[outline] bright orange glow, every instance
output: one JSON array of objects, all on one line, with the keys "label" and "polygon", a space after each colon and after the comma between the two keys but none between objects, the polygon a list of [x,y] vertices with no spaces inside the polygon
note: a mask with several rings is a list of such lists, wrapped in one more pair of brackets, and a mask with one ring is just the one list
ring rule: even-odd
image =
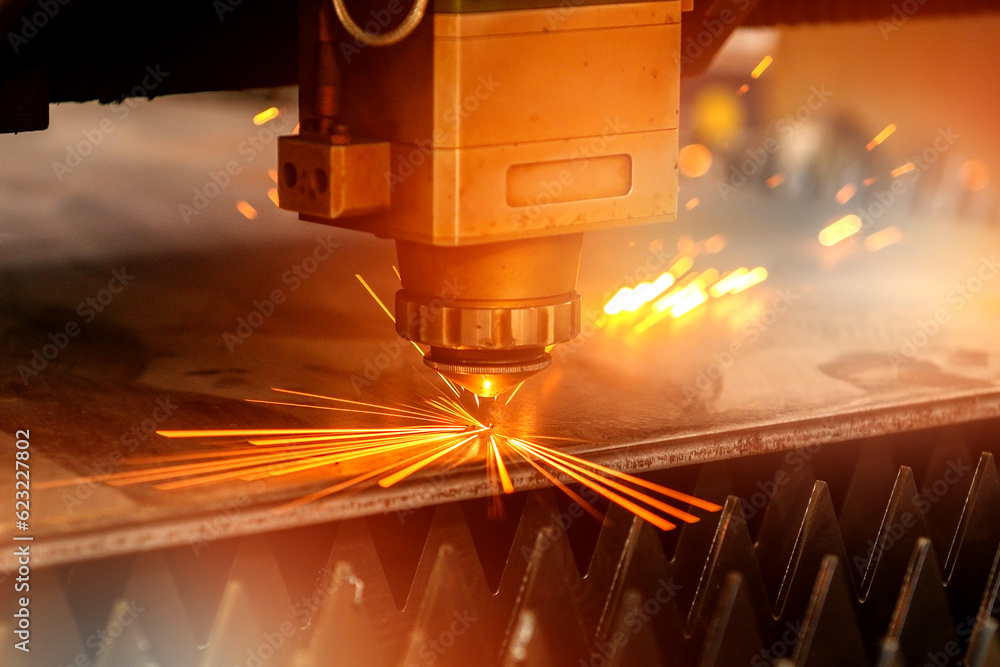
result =
[{"label": "bright orange glow", "polygon": [[702,304],[708,300],[708,296],[702,289],[690,295],[670,308],[670,315],[675,318],[678,318]]},{"label": "bright orange glow", "polygon": [[878,181],[878,177],[877,176],[873,176],[864,180],[863,182],[866,187],[869,186]]},{"label": "bright orange glow", "polygon": [[680,149],[678,160],[678,167],[681,174],[689,178],[696,178],[704,175],[710,168],[713,160],[711,151],[705,146],[701,144],[690,144]]},{"label": "bright orange glow", "polygon": [[866,147],[866,150],[870,151],[875,147],[882,143],[898,129],[894,123],[890,123],[869,142]]},{"label": "bright orange glow", "polygon": [[277,172],[274,168],[269,168],[267,172],[269,177],[275,183],[279,182],[278,181],[278,177]]},{"label": "bright orange glow", "polygon": [[726,247],[726,238],[721,234],[716,234],[704,241],[703,249],[706,254],[714,254],[719,252]]},{"label": "bright orange glow", "polygon": [[767,270],[763,267],[757,267],[738,279],[728,292],[731,294],[737,294],[751,287],[764,281],[768,276]]},{"label": "bright orange glow", "polygon": [[751,77],[755,79],[760,77],[773,61],[773,57],[770,55],[768,55],[763,58],[751,72]]},{"label": "bright orange glow", "polygon": [[604,307],[605,314],[613,315],[622,312],[634,312],[650,301],[656,298],[671,286],[675,280],[674,275],[669,271],[664,273],[651,283],[647,282],[641,283],[634,288],[623,287]]},{"label": "bright orange glow", "polygon": [[820,231],[819,236],[819,240],[822,245],[829,247],[841,242],[857,233],[861,229],[862,223],[860,217],[855,214],[849,214],[830,224]]},{"label": "bright orange glow", "polygon": [[848,183],[839,190],[836,195],[835,198],[838,203],[842,205],[848,202],[856,193],[856,188],[852,183]]},{"label": "bright orange glow", "polygon": [[356,274],[356,277],[372,297],[389,317],[395,324],[395,316],[375,293],[373,289],[369,285],[360,274]]},{"label": "bright orange glow", "polygon": [[279,207],[278,190],[275,188],[270,188],[267,192],[268,196],[275,205]]},{"label": "bright orange glow", "polygon": [[[355,461],[357,465],[371,461],[370,468],[312,493],[286,502],[274,512],[287,511],[361,484],[388,488],[435,464],[451,467],[482,450],[489,479],[498,479],[502,493],[513,493],[516,489],[504,458],[504,449],[511,450],[592,515],[603,521],[603,516],[558,477],[573,479],[665,531],[676,526],[664,516],[675,517],[690,524],[700,518],[683,508],[672,506],[660,498],[675,500],[705,511],[719,511],[720,506],[585,460],[524,438],[499,434],[472,415],[461,403],[442,394],[411,406],[393,407],[284,389],[274,389],[281,393],[350,405],[348,409],[371,407],[367,413],[379,419],[417,416],[430,422],[426,425],[371,428],[255,429],[165,431],[160,434],[173,438],[259,438],[251,448],[223,446],[205,450],[129,458],[122,463],[150,467],[42,483],[45,488],[101,482],[115,486],[150,484],[161,491],[180,490],[204,485],[280,477]],[[331,409],[327,406],[307,403],[288,403],[304,409]]]},{"label": "bright orange glow", "polygon": [[874,252],[897,243],[901,241],[903,236],[901,231],[897,226],[892,226],[872,234],[865,238],[865,246],[867,250]]},{"label": "bright orange glow", "polygon": [[744,95],[749,90],[749,86],[748,84],[744,84],[740,86],[740,87],[737,91],[737,95],[740,96]]},{"label": "bright orange glow", "polygon": [[711,296],[716,298],[728,293],[749,271],[746,267],[741,267],[737,269],[721,276],[720,279],[711,286],[710,291]]},{"label": "bright orange glow", "polygon": [[239,200],[236,205],[237,210],[248,219],[253,220],[257,218],[257,212],[255,208],[247,202],[243,200]]},{"label": "bright orange glow", "polygon": [[490,440],[491,445],[501,483],[503,493],[510,494],[514,492],[514,488],[509,477],[508,473],[495,438],[492,434]]},{"label": "bright orange glow", "polygon": [[981,190],[987,186],[991,180],[991,171],[988,164],[983,159],[974,159],[966,162],[962,165],[959,171],[959,178],[964,189],[968,191],[976,191]]},{"label": "bright orange glow", "polygon": [[691,210],[698,206],[700,199],[695,197],[688,201],[685,205],[686,210]]},{"label": "bright orange glow", "polygon": [[280,113],[276,107],[271,107],[257,114],[253,118],[253,123],[256,125],[261,125],[277,117]]},{"label": "bright orange glow", "polygon": [[912,162],[908,162],[894,169],[890,172],[893,177],[897,177],[901,175],[909,172],[916,168]]},{"label": "bright orange glow", "polygon": [[782,184],[785,180],[785,176],[781,173],[777,173],[766,179],[766,185],[772,189]]}]

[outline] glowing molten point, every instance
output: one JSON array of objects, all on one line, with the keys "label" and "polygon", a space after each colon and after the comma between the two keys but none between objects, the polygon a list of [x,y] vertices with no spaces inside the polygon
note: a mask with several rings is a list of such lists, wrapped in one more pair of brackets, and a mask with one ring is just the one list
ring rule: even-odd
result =
[{"label": "glowing molten point", "polygon": [[712,153],[707,147],[701,144],[690,144],[680,149],[678,163],[678,167],[682,175],[691,178],[697,178],[707,173],[712,163]]},{"label": "glowing molten point", "polygon": [[832,246],[854,235],[861,229],[862,223],[860,217],[854,214],[849,214],[825,227],[819,234],[819,240],[822,245],[827,246]]},{"label": "glowing molten point", "polygon": [[252,122],[256,125],[261,125],[277,117],[280,112],[276,107],[272,107],[255,115]]}]

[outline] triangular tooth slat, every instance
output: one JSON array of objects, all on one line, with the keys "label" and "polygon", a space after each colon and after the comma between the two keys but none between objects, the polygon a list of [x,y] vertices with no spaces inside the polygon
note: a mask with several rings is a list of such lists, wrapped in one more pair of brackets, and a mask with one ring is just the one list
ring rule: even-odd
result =
[{"label": "triangular tooth slat", "polygon": [[907,664],[923,665],[929,658],[934,665],[935,659],[943,667],[957,663],[960,649],[948,606],[937,560],[930,538],[920,537],[914,546],[887,635],[896,640]]},{"label": "triangular tooth slat", "polygon": [[497,498],[476,498],[460,502],[477,555],[491,591],[495,593],[499,588],[520,527],[525,506],[531,493],[516,493],[509,495],[505,494]]},{"label": "triangular tooth slat", "polygon": [[337,522],[332,522],[293,528],[270,533],[267,537],[281,574],[289,598],[293,601],[298,601],[311,598],[316,590],[319,576],[323,576],[323,568],[327,565],[339,525]]},{"label": "triangular tooth slat", "polygon": [[[692,524],[683,523],[672,532],[677,533],[674,552],[669,564],[669,571],[679,582],[687,582],[676,595],[676,605],[686,613],[692,606],[697,589],[693,584],[701,575],[705,565],[705,560],[710,552],[723,512],[700,515],[699,522]],[[692,495],[712,501],[724,507],[728,498],[737,496],[732,491],[733,487],[727,467],[718,464],[711,466],[710,470],[701,472]]]},{"label": "triangular tooth slat", "polygon": [[845,563],[857,590],[861,590],[871,542],[878,533],[883,516],[882,509],[888,505],[898,473],[898,467],[893,463],[887,447],[872,442],[872,446],[862,446],[839,516],[839,522],[845,547],[849,561]]},{"label": "triangular tooth slat", "polygon": [[948,595],[956,622],[975,612],[979,604],[983,587],[987,582],[1000,541],[1000,481],[992,454],[984,452],[980,458],[957,529],[950,548],[944,569]]},{"label": "triangular tooth slat", "polygon": [[809,501],[798,528],[793,551],[790,556],[774,610],[775,615],[782,621],[795,621],[801,618],[809,602],[816,578],[825,557],[832,554],[843,563],[847,561],[840,531],[827,484],[818,480],[814,485]]},{"label": "triangular tooth slat", "polygon": [[708,557],[704,562],[704,568],[697,582],[697,590],[685,623],[685,634],[697,641],[699,636],[703,634],[710,615],[717,605],[717,600],[726,578],[731,572],[736,571],[743,575],[741,586],[745,591],[758,615],[758,627],[771,624],[769,604],[739,499],[731,495],[725,503]]},{"label": "triangular tooth slat", "polygon": [[886,638],[879,642],[878,656],[876,662],[876,667],[907,667],[901,650],[896,640],[890,638]]},{"label": "triangular tooth slat", "polygon": [[202,664],[206,667],[222,664],[234,664],[251,660],[254,656],[263,661],[273,660],[280,664],[289,661],[301,639],[301,633],[308,619],[294,613],[275,557],[268,540],[261,535],[242,539],[234,556],[218,616],[210,634],[209,642]]},{"label": "triangular tooth slat", "polygon": [[558,647],[561,660],[574,665],[580,659],[589,659],[589,644],[586,631],[579,614],[577,600],[585,595],[583,582],[580,577],[568,542],[557,517],[549,517],[553,522],[547,529],[539,530],[518,594],[511,625],[504,643],[506,656],[515,655],[518,642],[524,642],[528,632],[542,633],[549,648]]},{"label": "triangular tooth slat", "polygon": [[970,455],[961,433],[949,430],[943,433],[931,453],[930,460],[920,488],[921,504],[936,553],[943,557],[947,555],[958,526],[970,486],[973,481],[977,460]]},{"label": "triangular tooth slat", "polygon": [[808,608],[802,618],[802,628],[794,654],[795,667],[840,667],[847,665],[861,667],[868,664],[862,635],[859,628],[856,611],[857,601],[852,581],[845,571],[844,560],[832,555],[824,557],[813,588]]},{"label": "triangular tooth slat", "polygon": [[197,542],[167,550],[164,554],[194,634],[199,645],[206,644],[218,614],[222,598],[236,552],[241,540],[234,538],[209,542]]},{"label": "triangular tooth slat", "polygon": [[422,594],[416,620],[403,661],[404,665],[431,664],[463,666],[481,662],[494,662],[496,654],[495,646],[487,646],[483,609],[487,598],[485,580],[480,577],[474,584],[465,579],[467,561],[457,556],[455,547],[443,543],[438,549],[434,565]]},{"label": "triangular tooth slat", "polygon": [[541,622],[536,611],[529,609],[524,609],[517,614],[512,625],[513,631],[511,640],[506,647],[501,663],[505,667],[562,667],[571,663],[563,662],[563,656],[558,646],[553,646],[549,636],[541,626]]},{"label": "triangular tooth slat", "polygon": [[[112,607],[124,590],[135,556],[135,554],[94,561],[86,561],[55,568],[55,575],[61,580],[66,599],[82,636],[86,637],[104,628],[112,611]],[[92,660],[95,649],[87,648],[88,654]]]},{"label": "triangular tooth slat", "polygon": [[[324,599],[312,635],[311,655],[320,660],[339,651],[360,651],[368,648],[356,649],[347,645],[359,642],[375,645],[370,648],[386,660],[396,660],[403,650],[415,617],[415,606],[401,612],[397,610],[369,531],[369,523],[361,519],[350,519],[340,524],[327,567],[327,572],[336,573],[339,569],[348,579],[342,580],[334,578],[327,589],[340,596],[334,604]],[[365,634],[346,634],[342,631],[346,625],[338,618],[338,614],[348,614],[352,624],[365,629]]]},{"label": "triangular tooth slat", "polygon": [[815,480],[811,466],[807,465],[795,472],[788,464],[784,464],[758,485],[761,489],[749,499],[752,507],[756,507],[754,497],[759,495],[769,497],[754,548],[760,567],[762,577],[772,603],[778,599],[782,583],[785,578],[788,565],[798,541],[797,535],[812,494]]},{"label": "triangular tooth slat", "polygon": [[[998,624],[996,619],[989,617],[982,623],[977,625],[964,658],[966,667],[1000,667],[1000,639],[998,639]],[[963,634],[959,628],[959,637]]]},{"label": "triangular tooth slat", "polygon": [[[880,631],[888,625],[896,605],[896,600],[910,563],[910,556],[919,539],[927,536],[927,528],[919,506],[917,493],[911,469],[901,465],[889,501],[884,511],[878,533],[869,542],[866,550],[868,554],[862,591],[864,602],[861,615],[863,628],[867,631]],[[859,568],[864,560],[856,556],[852,564]]]},{"label": "triangular tooth slat", "polygon": [[112,641],[103,642],[96,659],[95,667],[154,667],[158,664],[150,649],[150,643],[135,610],[130,602],[125,600],[118,600],[112,607],[108,621],[104,629],[107,637],[115,637]]},{"label": "triangular tooth slat", "polygon": [[740,665],[771,664],[776,656],[759,647],[763,644],[756,622],[757,613],[743,583],[744,579],[742,575],[736,572],[730,572],[725,578],[717,597],[717,604],[708,626],[705,642],[698,665],[702,667],[727,667],[731,665]]},{"label": "triangular tooth slat", "polygon": [[135,560],[121,599],[132,604],[136,611],[137,621],[143,629],[150,645],[150,652],[163,667],[188,667],[199,664],[200,657],[197,640],[192,629],[163,551],[139,554]]},{"label": "triangular tooth slat", "polygon": [[[682,587],[667,571],[667,565],[658,536],[656,528],[639,518],[632,516],[628,522],[624,516],[615,523],[627,525],[629,530],[624,544],[620,545],[613,580],[598,582],[588,577],[587,582],[604,600],[604,609],[594,635],[595,646],[620,646],[623,642],[631,645],[633,632],[647,632],[656,639],[659,654],[665,656],[668,665],[691,661],[683,658],[688,647],[682,631],[683,623],[676,605],[677,594]],[[629,590],[639,596],[639,610],[633,611],[631,602],[627,601]],[[628,628],[623,640],[615,639],[614,632]],[[635,638],[637,644],[632,653],[643,650],[640,645],[645,639]]]},{"label": "triangular tooth slat", "polygon": [[[956,627],[960,640],[968,640],[968,655],[980,660],[986,655],[996,626],[996,622],[993,615],[998,603],[998,595],[1000,595],[1000,548],[995,555],[987,583],[986,582],[976,617],[969,616],[957,623]],[[967,659],[971,665],[972,658]],[[971,625],[971,634],[969,631]]]},{"label": "triangular tooth slat", "polygon": [[435,511],[435,507],[424,507],[416,509],[366,517],[373,545],[380,558],[383,568],[383,572],[397,609],[403,610],[407,601]]},{"label": "triangular tooth slat", "polygon": [[[10,662],[4,661],[0,664],[21,666],[50,665],[73,665],[74,661],[87,659],[94,649],[85,647],[86,637],[81,636],[65,594],[59,583],[56,572],[50,569],[30,572],[30,591],[15,591],[16,571],[3,585],[8,587],[1,597],[4,624],[11,623],[6,627],[5,644],[0,649],[0,658],[10,658]],[[31,595],[28,608],[30,627],[29,654],[14,648],[13,644],[23,640],[13,633],[19,620],[13,616],[17,608],[17,601],[21,593]],[[87,632],[87,637],[96,638],[96,632],[103,627],[103,623]]]},{"label": "triangular tooth slat", "polygon": [[[380,667],[398,664],[399,645],[406,637],[391,636],[389,643],[382,639],[387,633],[386,629],[371,622],[365,609],[371,578],[367,584],[355,573],[350,562],[332,562],[327,568],[331,572],[322,604],[314,618],[314,630],[311,635],[309,644],[296,655],[295,667],[315,667],[329,664],[333,656],[341,664]],[[391,601],[383,600],[371,606],[384,609]],[[381,596],[389,596],[388,591],[383,582]],[[364,525],[360,521],[350,521],[351,526]],[[337,540],[341,540],[344,530],[343,526]],[[354,532],[349,526],[346,530]],[[396,614],[393,608],[390,613]]]},{"label": "triangular tooth slat", "polygon": [[[686,664],[675,658],[666,656],[660,651],[664,640],[653,628],[653,624],[644,620],[648,618],[652,620],[644,608],[645,600],[639,590],[628,590],[624,594],[616,612],[616,617],[609,627],[604,637],[594,644],[592,660],[585,664],[594,665],[602,662],[595,656],[601,656],[606,660],[602,663],[607,667],[631,667],[635,665],[675,665]],[[679,617],[677,623],[679,631]]]}]

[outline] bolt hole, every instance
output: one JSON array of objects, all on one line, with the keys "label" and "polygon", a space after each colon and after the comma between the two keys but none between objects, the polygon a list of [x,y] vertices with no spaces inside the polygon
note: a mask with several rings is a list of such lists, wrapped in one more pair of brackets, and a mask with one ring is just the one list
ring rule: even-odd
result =
[{"label": "bolt hole", "polygon": [[282,167],[281,177],[286,187],[292,188],[296,185],[298,178],[296,169],[294,165],[290,163],[285,163]]},{"label": "bolt hole", "polygon": [[327,173],[324,169],[316,168],[314,175],[314,179],[317,192],[322,194],[326,192],[329,184],[329,179]]}]

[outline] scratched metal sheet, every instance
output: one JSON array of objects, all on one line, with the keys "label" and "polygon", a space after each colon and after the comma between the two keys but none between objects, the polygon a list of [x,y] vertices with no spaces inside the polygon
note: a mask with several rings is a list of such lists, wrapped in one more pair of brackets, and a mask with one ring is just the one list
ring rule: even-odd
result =
[{"label": "scratched metal sheet", "polygon": [[[413,402],[435,382],[411,347],[399,346],[386,317],[353,278],[360,272],[387,301],[396,287],[391,242],[300,222],[265,199],[274,146],[243,165],[238,177],[189,222],[179,209],[229,159],[241,159],[241,143],[257,129],[247,119],[274,100],[239,101],[224,96],[141,105],[108,136],[102,151],[55,183],[51,162],[63,158],[65,146],[109,112],[92,104],[57,111],[50,133],[0,138],[4,156],[0,186],[9,217],[0,246],[0,347],[0,443],[9,455],[17,428],[31,428],[33,479],[40,482],[124,469],[121,457],[202,446],[146,435],[142,425],[164,428],[351,426],[358,417],[245,403],[246,398],[273,399],[272,386],[382,403]],[[586,312],[595,314],[622,277],[641,278],[653,242],[672,245],[684,233],[700,239],[721,231],[728,240],[723,252],[698,259],[698,268],[766,265],[771,275],[763,284],[636,335],[629,326],[614,324],[584,334],[576,344],[556,350],[554,367],[527,382],[511,404],[491,413],[507,432],[571,438],[566,448],[627,471],[641,471],[1000,416],[1000,279],[987,278],[1000,246],[996,226],[947,222],[911,203],[897,217],[905,223],[904,242],[873,254],[855,242],[824,250],[814,241],[820,205],[777,198],[764,189],[747,188],[729,202],[715,196],[713,185],[687,182],[683,199],[698,195],[703,202],[674,223],[588,235],[580,276]],[[430,469],[394,487],[336,495],[289,513],[275,514],[270,508],[341,479],[345,471],[325,470],[261,482],[236,482],[178,492],[90,484],[33,491],[32,531],[38,565],[426,505],[490,493],[481,462],[473,460],[439,475]],[[72,321],[81,329],[43,372],[24,383],[19,368]],[[226,335],[277,289],[286,297],[250,336],[227,347]],[[134,277],[99,313],[86,303],[107,286],[116,269]],[[512,466],[512,478],[520,490],[540,486],[545,480],[525,466]],[[251,222],[235,212],[239,198],[254,204],[260,214]],[[979,275],[981,285],[966,298],[954,290]],[[330,257],[306,271],[317,247],[329,249]],[[1,475],[0,494],[13,494],[11,475]],[[921,335],[938,314],[943,322],[932,335]],[[3,534],[13,533],[12,519],[0,516]],[[10,553],[2,553],[0,567],[10,567]]]}]

